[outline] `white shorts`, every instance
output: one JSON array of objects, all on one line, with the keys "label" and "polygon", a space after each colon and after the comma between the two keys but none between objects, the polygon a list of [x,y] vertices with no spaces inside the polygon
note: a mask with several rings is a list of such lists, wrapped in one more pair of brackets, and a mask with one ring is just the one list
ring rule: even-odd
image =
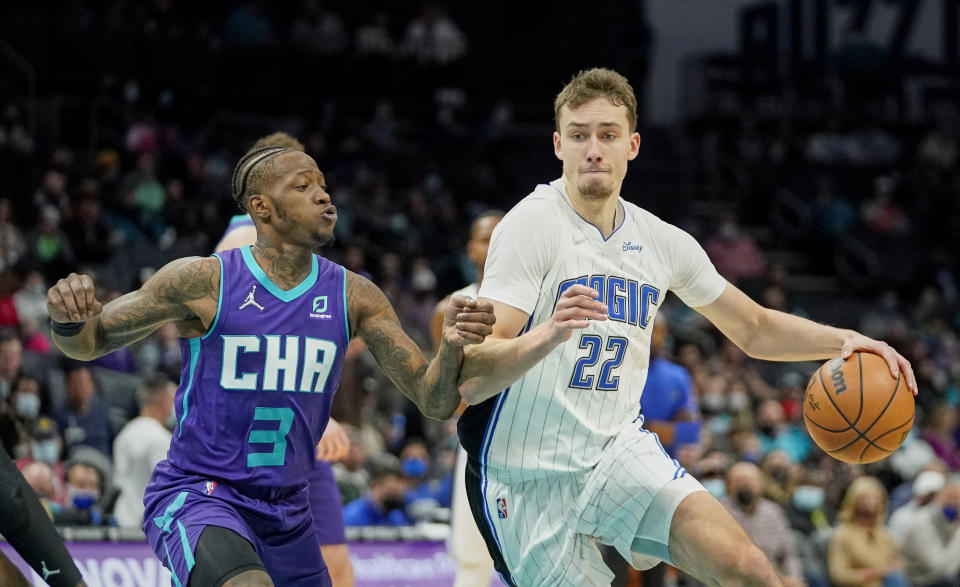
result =
[{"label": "white shorts", "polygon": [[487,468],[472,476],[468,473],[469,492],[484,499],[471,499],[472,508],[483,507],[479,513],[487,523],[480,528],[489,545],[493,543],[498,551],[490,554],[509,571],[504,579],[517,586],[538,585],[561,586],[609,585],[613,575],[603,562],[597,543],[613,546],[635,569],[647,569],[663,560],[670,562],[668,543],[672,518],[677,506],[688,495],[704,488],[667,454],[655,434],[645,430],[635,423],[624,427],[605,449],[599,463],[593,470],[573,473],[551,473]]}]

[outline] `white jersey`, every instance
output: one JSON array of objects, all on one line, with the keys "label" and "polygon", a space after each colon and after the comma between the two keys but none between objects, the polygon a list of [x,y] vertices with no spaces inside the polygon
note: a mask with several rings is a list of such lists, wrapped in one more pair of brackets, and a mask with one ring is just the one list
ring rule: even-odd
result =
[{"label": "white jersey", "polygon": [[461,441],[470,455],[484,467],[507,471],[523,469],[522,478],[553,472],[570,472],[593,468],[622,425],[637,419],[648,366],[652,323],[669,289],[691,307],[712,303],[723,291],[727,283],[713,267],[702,247],[687,233],[620,198],[617,218],[622,220],[608,239],[575,212],[565,192],[562,178],[547,185],[540,185],[505,216],[493,232],[479,296],[515,307],[531,315],[525,331],[549,320],[560,294],[573,283],[594,287],[608,307],[609,318],[577,331],[506,390],[479,405],[468,408],[460,422]]}]

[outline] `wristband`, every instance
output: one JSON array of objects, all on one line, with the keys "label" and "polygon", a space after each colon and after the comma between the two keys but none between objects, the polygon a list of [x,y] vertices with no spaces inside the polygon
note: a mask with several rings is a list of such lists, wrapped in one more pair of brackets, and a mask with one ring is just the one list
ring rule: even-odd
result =
[{"label": "wristband", "polygon": [[54,333],[62,337],[70,337],[79,334],[85,326],[86,322],[61,323],[51,319],[51,328]]}]

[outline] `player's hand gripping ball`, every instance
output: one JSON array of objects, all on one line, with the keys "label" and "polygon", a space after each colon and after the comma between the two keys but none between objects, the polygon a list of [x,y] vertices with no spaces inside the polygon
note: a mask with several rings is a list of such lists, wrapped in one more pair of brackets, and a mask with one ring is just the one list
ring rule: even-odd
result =
[{"label": "player's hand gripping ball", "polygon": [[901,376],[893,378],[887,363],[882,357],[871,353],[855,352],[846,361],[838,357],[825,362],[812,376],[807,386],[803,404],[804,421],[809,434],[819,447],[836,459],[850,463],[868,463],[878,461],[893,453],[905,440],[913,425],[915,406],[914,398]]}]

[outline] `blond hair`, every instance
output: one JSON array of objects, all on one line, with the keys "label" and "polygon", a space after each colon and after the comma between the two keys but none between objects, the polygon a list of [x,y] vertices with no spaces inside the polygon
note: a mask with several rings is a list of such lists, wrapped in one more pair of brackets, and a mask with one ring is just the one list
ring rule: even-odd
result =
[{"label": "blond hair", "polygon": [[876,527],[882,527],[885,522],[887,507],[887,493],[884,487],[874,476],[863,476],[854,480],[847,489],[838,512],[838,518],[841,522],[850,523],[854,520],[854,513],[856,505],[865,494],[872,492],[879,494],[881,499],[881,504],[873,524]]},{"label": "blond hair", "polygon": [[637,118],[637,102],[633,89],[626,78],[617,72],[606,68],[595,68],[587,70],[582,70],[570,80],[557,96],[554,103],[555,113],[555,123],[559,131],[559,116],[563,106],[573,109],[602,96],[616,106],[625,106],[627,110],[627,116],[631,132],[636,130]]}]

